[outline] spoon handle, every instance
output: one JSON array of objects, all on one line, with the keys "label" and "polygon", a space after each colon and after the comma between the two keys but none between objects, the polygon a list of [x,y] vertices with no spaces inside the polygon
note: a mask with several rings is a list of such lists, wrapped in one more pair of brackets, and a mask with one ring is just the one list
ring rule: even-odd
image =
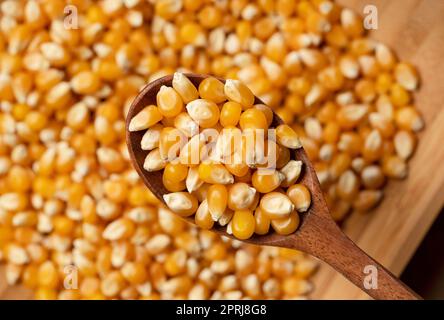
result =
[{"label": "spoon handle", "polygon": [[310,225],[310,230],[306,235],[310,237],[305,242],[297,244],[297,247],[328,263],[345,277],[368,294],[372,298],[380,300],[416,300],[423,299],[407,286],[389,271],[362,250],[342,232],[335,222],[328,217],[316,216]]}]

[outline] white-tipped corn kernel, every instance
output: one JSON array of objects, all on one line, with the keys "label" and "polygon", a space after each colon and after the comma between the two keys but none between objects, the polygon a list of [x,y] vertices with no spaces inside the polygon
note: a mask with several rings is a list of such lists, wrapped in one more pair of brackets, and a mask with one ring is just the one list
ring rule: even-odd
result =
[{"label": "white-tipped corn kernel", "polygon": [[198,99],[199,95],[197,90],[196,88],[193,84],[184,74],[179,72],[175,72],[173,77],[172,84],[173,88],[178,92],[182,99],[184,103],[188,103],[196,99]]},{"label": "white-tipped corn kernel", "polygon": [[224,86],[224,92],[228,99],[235,102],[240,103],[244,108],[248,108],[252,106],[254,102],[255,98],[253,94],[249,88],[244,84],[238,80],[227,79]]},{"label": "white-tipped corn kernel", "polygon": [[192,195],[186,192],[174,192],[176,193],[171,193],[163,195],[163,199],[169,208],[176,213],[183,216],[188,216],[196,212],[198,206],[198,202],[196,198]]},{"label": "white-tipped corn kernel", "polygon": [[200,180],[197,167],[190,167],[188,173],[186,180],[186,187],[188,191],[190,193],[195,191],[200,188],[203,184],[203,182],[204,181]]},{"label": "white-tipped corn kernel", "polygon": [[260,206],[266,215],[273,219],[277,219],[287,217],[294,209],[294,205],[288,196],[279,192],[270,192],[272,193],[265,194],[262,198],[260,202]]},{"label": "white-tipped corn kernel", "polygon": [[300,175],[302,170],[302,165],[303,165],[302,161],[296,160],[290,160],[280,171],[283,175],[284,176],[284,180],[282,181],[281,186],[286,187],[288,187],[296,182]]},{"label": "white-tipped corn kernel", "polygon": [[217,123],[219,119],[219,114],[220,112],[218,106],[213,102],[208,100],[202,99],[196,99],[187,104],[186,109],[191,118],[202,127],[205,128],[213,127]]},{"label": "white-tipped corn kernel", "polygon": [[129,126],[129,131],[138,131],[146,129],[152,126],[161,120],[163,117],[156,106],[152,105],[146,107],[142,110],[135,116],[131,119]]},{"label": "white-tipped corn kernel", "polygon": [[236,183],[229,188],[228,197],[228,207],[232,210],[241,210],[249,208],[254,202],[256,193],[256,189],[252,187],[245,183],[240,182]]},{"label": "white-tipped corn kernel", "polygon": [[153,150],[149,152],[149,153],[145,159],[144,163],[143,168],[149,172],[162,170],[165,167],[166,163],[160,156],[159,148],[157,148]]},{"label": "white-tipped corn kernel", "polygon": [[141,149],[144,150],[152,150],[158,147],[159,143],[160,133],[162,129],[161,125],[157,124],[147,130],[143,136],[141,142]]},{"label": "white-tipped corn kernel", "polygon": [[407,131],[403,130],[401,130],[396,133],[394,137],[394,144],[395,150],[398,156],[403,159],[405,160],[409,158],[413,153],[415,146],[415,138],[413,134]]}]

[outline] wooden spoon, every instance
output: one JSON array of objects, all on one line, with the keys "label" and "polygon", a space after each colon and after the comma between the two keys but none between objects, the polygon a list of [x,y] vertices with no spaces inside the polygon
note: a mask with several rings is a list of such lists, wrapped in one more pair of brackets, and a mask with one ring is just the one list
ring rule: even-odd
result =
[{"label": "wooden spoon", "polygon": [[[304,213],[299,213],[301,220],[298,230],[293,234],[286,236],[279,235],[273,232],[266,235],[256,235],[245,241],[252,244],[282,247],[300,250],[312,255],[326,262],[357,286],[376,299],[422,299],[419,296],[381,265],[365,253],[344,234],[331,217],[316,174],[303,148],[292,151],[292,158],[300,160],[304,163],[304,168],[299,181],[310,190],[312,197],[311,207]],[[163,194],[170,193],[164,187],[162,181],[162,171],[149,172],[142,168],[148,152],[141,149],[140,144],[144,131],[129,132],[128,128],[130,120],[147,105],[156,104],[156,95],[162,85],[172,86],[172,75],[168,75],[152,82],[143,88],[132,104],[128,113],[126,122],[127,134],[126,140],[129,150],[129,154],[133,165],[145,184],[163,203]],[[196,87],[208,76],[194,74],[185,74]],[[216,226],[211,230],[223,236],[233,238],[233,236],[226,233],[226,227]],[[271,127],[275,127],[284,122],[275,114]],[[187,221],[194,223],[194,217],[187,217]],[[263,103],[257,97],[255,103]]]}]

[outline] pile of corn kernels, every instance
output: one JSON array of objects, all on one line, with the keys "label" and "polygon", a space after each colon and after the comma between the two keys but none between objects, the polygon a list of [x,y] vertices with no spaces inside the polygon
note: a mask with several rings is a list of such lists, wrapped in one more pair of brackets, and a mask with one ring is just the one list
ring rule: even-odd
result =
[{"label": "pile of corn kernels", "polygon": [[[129,163],[125,141],[125,116],[130,104],[140,88],[152,80],[179,70],[243,80],[252,91],[300,134],[303,146],[314,163],[323,186],[334,218],[341,221],[352,208],[361,211],[369,210],[380,202],[386,178],[404,178],[408,172],[407,161],[415,149],[417,132],[424,126],[421,117],[412,104],[412,94],[419,82],[416,72],[409,63],[399,63],[388,47],[367,37],[360,18],[352,11],[327,0],[230,0],[155,0],[4,0],[0,6],[0,261],[5,263],[8,284],[22,283],[33,290],[38,299],[168,298],[213,299],[267,298],[286,299],[302,297],[312,289],[308,279],[317,264],[300,252],[243,245],[191,227],[165,209],[143,185]],[[78,274],[74,291],[65,286],[67,271]]]},{"label": "pile of corn kernels", "polygon": [[[239,80],[226,79],[225,83],[213,77],[207,77],[200,82],[197,88],[185,74],[177,72],[173,76],[171,87],[163,84],[156,94],[156,105],[151,104],[146,106],[131,118],[128,127],[130,132],[143,132],[138,148],[132,152],[145,152],[143,167],[148,172],[162,171],[162,185],[168,191],[163,196],[166,205],[174,212],[183,217],[194,216],[195,223],[203,229],[212,229],[215,223],[226,228],[226,232],[241,240],[249,239],[254,234],[263,235],[268,233],[271,227],[279,235],[293,234],[299,226],[299,212],[306,212],[311,205],[311,193],[304,184],[296,184],[301,174],[303,163],[290,157],[290,150],[302,148],[299,137],[289,125],[281,124],[274,128],[270,127],[274,118],[273,110],[263,104],[255,104],[255,97],[249,88]],[[159,122],[166,123],[164,127]]]}]

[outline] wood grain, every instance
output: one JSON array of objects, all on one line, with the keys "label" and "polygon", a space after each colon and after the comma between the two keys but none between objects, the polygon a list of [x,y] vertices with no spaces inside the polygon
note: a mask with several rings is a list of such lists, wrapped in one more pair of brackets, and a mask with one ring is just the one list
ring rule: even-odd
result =
[{"label": "wood grain", "polygon": [[[410,61],[418,68],[422,81],[421,88],[415,96],[415,103],[423,115],[426,123],[426,128],[420,135],[420,142],[415,155],[409,163],[409,177],[402,181],[390,181],[385,190],[385,199],[378,209],[367,215],[353,214],[344,225],[344,230],[362,249],[375,258],[396,275],[401,273],[444,204],[444,171],[441,167],[444,159],[444,149],[441,144],[444,133],[444,91],[442,87],[444,80],[444,2],[435,0],[393,0],[389,1],[375,0],[370,3],[377,6],[379,17],[379,29],[372,32],[372,36],[393,48],[401,59]],[[315,278],[315,291],[312,298],[327,299],[364,299],[368,297],[328,266],[324,264]],[[339,2],[360,12],[370,1],[364,0],[341,0]]]}]

